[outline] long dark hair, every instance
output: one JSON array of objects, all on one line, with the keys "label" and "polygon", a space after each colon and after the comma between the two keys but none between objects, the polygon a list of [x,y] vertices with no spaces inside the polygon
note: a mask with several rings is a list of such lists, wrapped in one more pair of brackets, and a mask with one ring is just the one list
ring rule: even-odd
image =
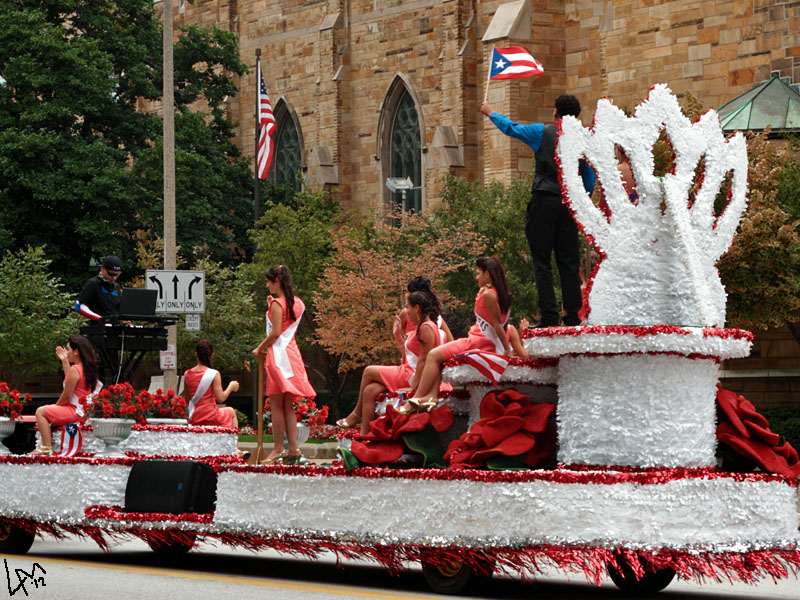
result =
[{"label": "long dark hair", "polygon": [[206,339],[202,339],[197,342],[195,350],[198,362],[209,368],[213,367],[212,366],[213,354],[214,352],[212,343]]},{"label": "long dark hair", "polygon": [[294,298],[293,285],[290,271],[288,267],[284,265],[274,265],[266,273],[266,278],[272,282],[279,281],[286,300],[287,309],[290,321],[296,321],[293,305],[294,305]]},{"label": "long dark hair", "polygon": [[79,335],[72,335],[69,339],[69,344],[72,349],[78,350],[82,363],[84,379],[89,390],[93,392],[97,383],[99,370],[97,360],[97,356],[92,345],[86,338]]},{"label": "long dark hair", "polygon": [[425,319],[432,316],[433,312],[433,307],[428,294],[423,291],[414,291],[408,297],[408,302],[409,304],[420,308],[420,319],[416,331],[416,336],[418,341],[421,341],[420,336],[421,326]]},{"label": "long dark hair", "polygon": [[503,265],[496,255],[491,257],[483,257],[476,260],[476,266],[484,271],[489,273],[493,286],[497,293],[501,315],[506,314],[511,305],[511,299],[506,278]]},{"label": "long dark hair", "polygon": [[407,286],[408,293],[421,292],[427,295],[430,301],[432,308],[431,313],[431,318],[434,322],[441,316],[442,312],[439,301],[436,295],[432,290],[430,279],[421,276],[417,276],[408,281]]}]

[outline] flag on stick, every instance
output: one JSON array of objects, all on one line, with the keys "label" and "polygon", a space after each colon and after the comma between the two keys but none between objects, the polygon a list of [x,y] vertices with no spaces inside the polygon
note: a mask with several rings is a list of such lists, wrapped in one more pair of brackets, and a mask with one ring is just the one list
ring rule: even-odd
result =
[{"label": "flag on stick", "polygon": [[68,423],[62,428],[61,441],[61,447],[58,456],[70,457],[75,455],[81,450],[82,444],[82,438],[81,431],[77,423]]},{"label": "flag on stick", "polygon": [[520,47],[511,47],[507,48],[494,48],[492,54],[489,73],[489,79],[514,79],[543,74],[543,69],[541,63],[534,58],[528,51]]},{"label": "flag on stick", "polygon": [[273,134],[276,128],[276,124],[259,61],[258,68],[259,91],[258,95],[259,97],[258,112],[259,116],[257,164],[257,172],[259,180],[265,180],[273,157],[274,145]]},{"label": "flag on stick", "polygon": [[492,384],[496,385],[510,362],[509,357],[492,352],[475,350],[455,355],[454,358],[464,358],[464,363],[473,367],[483,375],[491,380]]}]

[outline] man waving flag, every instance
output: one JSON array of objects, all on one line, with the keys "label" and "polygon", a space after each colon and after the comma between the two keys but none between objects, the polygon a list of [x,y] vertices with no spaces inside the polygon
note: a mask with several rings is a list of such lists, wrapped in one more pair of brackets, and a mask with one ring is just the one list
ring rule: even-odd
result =
[{"label": "man waving flag", "polygon": [[514,79],[543,74],[543,69],[541,63],[534,58],[530,53],[523,48],[519,47],[510,47],[506,48],[493,48],[489,74],[489,79]]}]

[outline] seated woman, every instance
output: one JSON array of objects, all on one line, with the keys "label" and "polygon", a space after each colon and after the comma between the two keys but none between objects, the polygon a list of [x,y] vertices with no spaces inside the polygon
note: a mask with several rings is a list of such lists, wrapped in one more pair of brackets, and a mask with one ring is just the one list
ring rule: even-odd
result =
[{"label": "seated woman", "polygon": [[[438,345],[454,340],[452,334],[441,314],[441,308],[438,298],[432,289],[430,279],[419,276],[408,281],[407,286],[406,302],[412,293],[418,292],[424,294],[431,304],[430,319],[437,327],[438,331]],[[408,318],[408,304],[398,314],[395,318],[393,326],[393,335],[402,355],[402,364],[407,365],[406,342],[410,333],[416,332],[418,323]],[[359,394],[359,400],[351,413],[343,419],[339,419],[336,423],[337,426],[346,429],[356,428],[361,424],[363,415],[362,402],[363,395]],[[452,390],[452,386],[448,384],[442,384],[447,389]],[[403,385],[399,388],[406,391],[409,386]]]},{"label": "seated woman", "polygon": [[520,358],[530,358],[529,354],[525,349],[521,339],[520,330],[528,329],[530,324],[528,319],[523,318],[520,322],[519,329],[510,323],[506,329],[506,335],[513,352],[513,356]]},{"label": "seated woman", "polygon": [[214,353],[213,346],[209,340],[202,339],[197,342],[195,352],[197,363],[194,367],[185,371],[184,376],[186,394],[189,399],[187,410],[187,414],[190,425],[201,425],[231,427],[238,428],[238,419],[232,407],[216,407],[226,401],[232,392],[238,391],[240,384],[236,381],[231,381],[223,392],[221,373],[212,368]]},{"label": "seated woman", "polygon": [[41,445],[29,454],[48,456],[53,454],[51,425],[62,425],[80,421],[84,413],[81,400],[98,392],[102,387],[102,383],[98,381],[98,367],[96,354],[90,342],[82,336],[74,335],[69,338],[66,349],[60,346],[56,347],[55,354],[61,362],[64,373],[63,390],[56,403],[39,407],[35,413],[37,425],[41,436]]},{"label": "seated woman", "polygon": [[431,319],[431,315],[434,309],[427,294],[420,292],[414,292],[408,295],[405,309],[409,321],[416,326],[406,337],[404,347],[405,360],[402,365],[390,366],[368,366],[363,372],[357,405],[354,412],[359,411],[361,426],[361,434],[369,433],[369,424],[375,416],[375,399],[382,392],[396,393],[401,390],[412,390],[417,387],[421,372],[432,349],[439,345],[440,341],[439,329]]},{"label": "seated woman", "polygon": [[508,320],[511,302],[503,267],[498,257],[494,256],[481,258],[476,261],[476,280],[480,288],[475,300],[475,308],[476,322],[468,332],[468,336],[445,344],[430,352],[413,399],[438,401],[438,392],[441,376],[441,364],[456,355],[472,350],[482,350],[511,356],[512,352],[504,327]]}]

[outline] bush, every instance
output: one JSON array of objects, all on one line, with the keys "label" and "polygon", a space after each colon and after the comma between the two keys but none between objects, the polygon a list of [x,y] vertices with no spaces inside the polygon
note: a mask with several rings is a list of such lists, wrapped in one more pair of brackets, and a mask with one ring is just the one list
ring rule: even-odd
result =
[{"label": "bush", "polygon": [[796,449],[800,452],[800,406],[788,407],[766,408],[759,411],[768,419],[770,428],[774,432],[780,435]]}]

